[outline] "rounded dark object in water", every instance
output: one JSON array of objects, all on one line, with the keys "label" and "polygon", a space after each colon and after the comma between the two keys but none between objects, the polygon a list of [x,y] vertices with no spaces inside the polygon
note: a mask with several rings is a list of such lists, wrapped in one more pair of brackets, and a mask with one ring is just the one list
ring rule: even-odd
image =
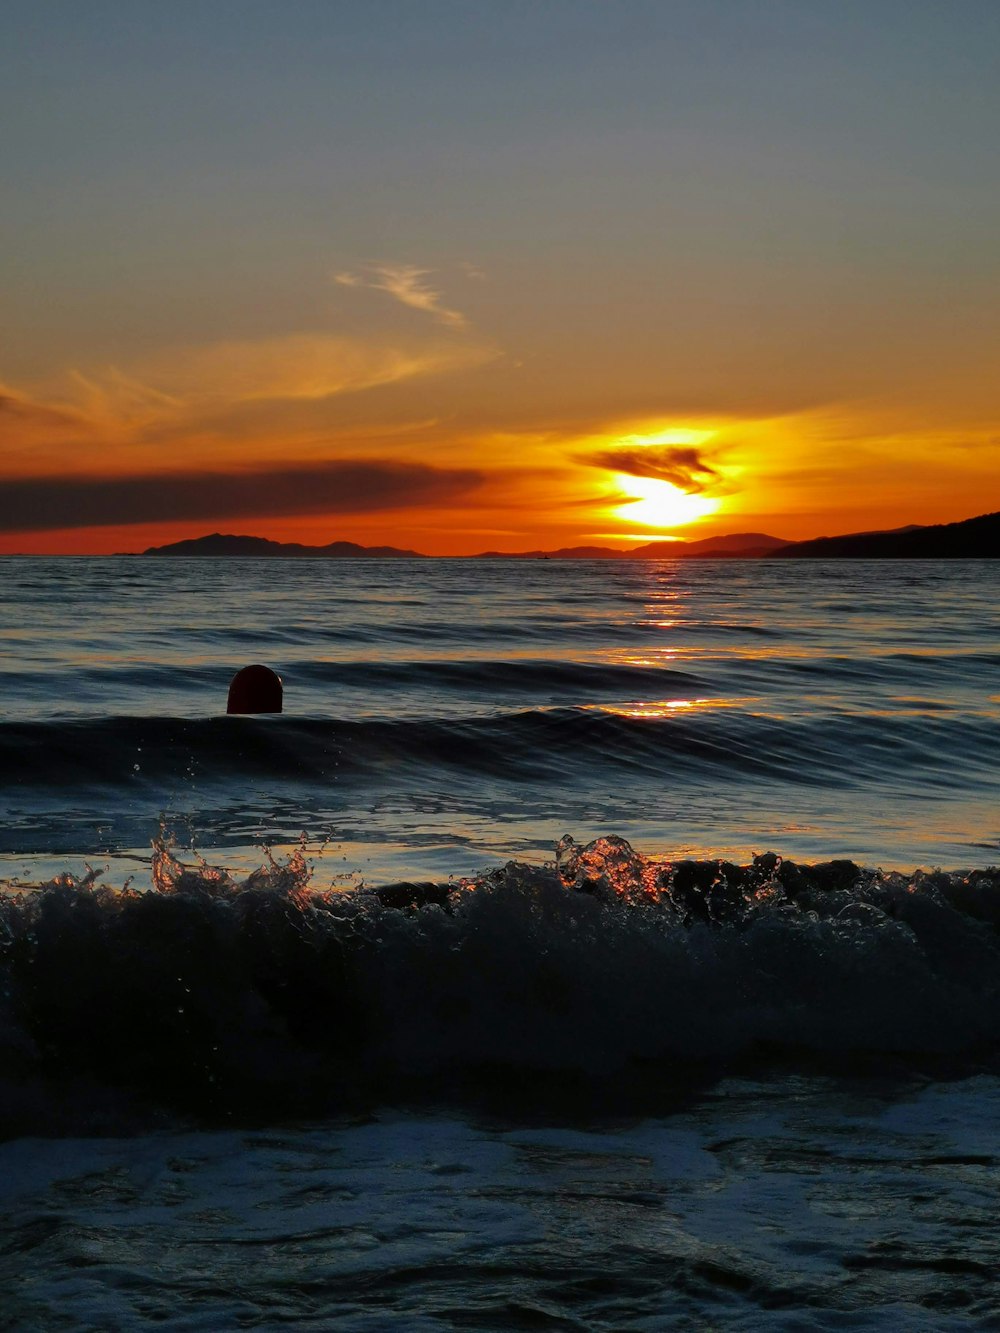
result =
[{"label": "rounded dark object in water", "polygon": [[282,713],[282,680],[272,669],[255,663],[238,671],[230,683],[228,695],[227,714]]}]

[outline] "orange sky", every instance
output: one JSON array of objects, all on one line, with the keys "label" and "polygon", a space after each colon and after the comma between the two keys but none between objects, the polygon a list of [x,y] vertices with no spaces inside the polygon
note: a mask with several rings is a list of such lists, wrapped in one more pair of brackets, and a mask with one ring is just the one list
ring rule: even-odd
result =
[{"label": "orange sky", "polygon": [[[48,395],[7,388],[0,404],[5,433],[2,552],[101,553],[128,551],[219,530],[315,544],[341,539],[448,554],[585,544],[630,545],[669,535],[691,538],[732,531],[764,531],[791,538],[915,522],[952,521],[999,506],[996,435],[985,421],[934,428],[937,412],[859,402],[758,416],[660,415],[578,422],[520,420],[515,371],[503,354],[464,334],[452,342],[379,355],[349,346],[347,359],[362,382],[332,389],[325,379],[344,375],[340,342],[322,338],[184,349],[155,366],[108,370],[99,379],[78,371]],[[491,374],[511,380],[511,423],[477,420],[467,381]],[[421,418],[404,410],[418,397],[437,408],[452,394],[464,410]]]},{"label": "orange sky", "polygon": [[395,23],[377,22],[363,5],[303,6],[294,25],[263,3],[235,35],[213,10],[185,12],[167,33],[152,7],[136,0],[126,31],[101,11],[70,13],[56,30],[24,5],[11,28],[0,106],[12,151],[0,245],[7,266],[0,356],[0,553],[112,553],[222,530],[319,544],[339,538],[451,555],[759,530],[788,538],[960,519],[1000,508],[1000,264],[997,257],[995,10],[974,3],[957,16],[913,0],[904,31],[878,7],[653,5],[641,0],[517,11],[389,4]]}]

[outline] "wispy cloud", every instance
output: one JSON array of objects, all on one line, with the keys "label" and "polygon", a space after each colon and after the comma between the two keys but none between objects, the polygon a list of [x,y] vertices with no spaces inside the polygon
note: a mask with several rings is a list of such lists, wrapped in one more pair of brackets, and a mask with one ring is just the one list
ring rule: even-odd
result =
[{"label": "wispy cloud", "polygon": [[30,397],[0,388],[0,421],[7,420],[11,434],[23,439],[95,429],[121,438],[155,426],[182,426],[242,407],[271,403],[316,402],[420,377],[453,372],[481,365],[495,358],[496,350],[468,340],[419,340],[388,343],[317,333],[296,333],[268,339],[228,341],[167,349],[129,365],[73,369],[61,383],[53,383]]},{"label": "wispy cloud", "polygon": [[[338,283],[378,290],[445,327],[413,327],[388,334],[342,330],[300,330],[259,338],[231,338],[208,343],[170,346],[101,366],[82,360],[47,381],[15,388],[0,382],[0,476],[131,471],[133,450],[140,445],[151,464],[157,448],[168,448],[175,466],[185,456],[207,465],[235,455],[261,454],[267,443],[279,458],[293,448],[300,459],[337,450],[344,416],[371,415],[370,406],[348,407],[332,400],[428,377],[461,373],[498,359],[499,349],[470,334],[464,315],[449,306],[430,280],[430,269],[385,262],[335,276]],[[382,407],[394,400],[389,396],[378,399]]]},{"label": "wispy cloud", "polygon": [[59,467],[67,456],[79,457],[99,446],[103,435],[80,405],[52,403],[0,384],[0,475],[7,472],[42,471]]},{"label": "wispy cloud", "polygon": [[578,456],[578,461],[587,465],[623,474],[666,482],[690,494],[699,494],[715,488],[721,481],[720,473],[707,462],[697,448],[685,446],[628,446],[612,447]]},{"label": "wispy cloud", "polygon": [[431,286],[427,280],[434,271],[413,265],[388,263],[367,265],[357,272],[345,271],[334,274],[334,281],[343,286],[364,288],[384,292],[403,304],[432,316],[441,324],[457,330],[465,330],[469,323],[462,313],[446,305],[442,293]]},{"label": "wispy cloud", "polygon": [[376,387],[419,376],[444,372],[477,363],[489,354],[481,349],[438,342],[388,344],[320,333],[301,333],[263,340],[223,342],[166,353],[136,369],[146,383],[182,401],[197,404],[216,399],[247,402],[267,400],[315,400]]},{"label": "wispy cloud", "polygon": [[452,502],[467,496],[483,482],[483,474],[473,469],[447,469],[389,459],[348,459],[307,466],[275,467],[231,473],[194,471],[102,477],[73,476],[17,478],[5,481],[0,491],[0,532],[31,532],[179,520],[208,520],[317,514],[332,515],[363,514]]},{"label": "wispy cloud", "polygon": [[37,431],[46,434],[76,434],[86,422],[86,417],[77,409],[62,405],[53,405],[0,384],[0,425],[4,426],[5,444],[9,432],[16,431],[20,437]]}]

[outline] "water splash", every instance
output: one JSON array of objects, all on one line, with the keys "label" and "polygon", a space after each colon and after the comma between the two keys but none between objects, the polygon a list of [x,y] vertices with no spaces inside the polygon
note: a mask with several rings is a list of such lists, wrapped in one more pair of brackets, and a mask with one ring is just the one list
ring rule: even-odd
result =
[{"label": "water splash", "polygon": [[0,1074],[10,1122],[61,1124],[71,1107],[74,1126],[97,1093],[214,1117],[248,1115],[255,1107],[310,1113],[358,1095],[395,1097],[415,1082],[439,1089],[443,1078],[506,1069],[518,1088],[542,1072],[586,1079],[683,1078],[682,1070],[771,1057],[936,1057],[964,1062],[1000,1055],[1000,871],[888,873],[841,861],[806,866],[767,852],[747,864],[646,858],[618,836],[580,845],[566,836],[547,866],[509,862],[471,880],[352,888],[320,884],[303,843],[283,859],[266,852],[261,865],[243,878],[203,862],[185,866],[165,839],[153,845],[154,890],[110,886],[93,870],[0,898]]},{"label": "water splash", "polygon": [[225,867],[211,865],[201,856],[195,866],[185,865],[177,856],[173,840],[161,828],[161,834],[152,842],[151,877],[153,890],[160,894],[196,894],[222,898],[233,897],[248,891],[268,892],[294,898],[305,893],[309,886],[313,868],[307,858],[308,844],[304,834],[297,845],[283,861],[276,859],[270,847],[261,848],[266,861],[241,880]]}]

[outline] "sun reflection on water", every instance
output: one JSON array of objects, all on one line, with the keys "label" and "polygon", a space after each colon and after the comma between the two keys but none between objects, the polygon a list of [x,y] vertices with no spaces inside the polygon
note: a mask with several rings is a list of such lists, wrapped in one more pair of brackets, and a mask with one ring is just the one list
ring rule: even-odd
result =
[{"label": "sun reflection on water", "polygon": [[592,711],[598,711],[624,717],[640,719],[668,717],[675,714],[707,711],[713,709],[744,707],[757,701],[756,696],[737,698],[719,698],[667,699],[629,702],[620,704],[602,704],[585,706]]}]

